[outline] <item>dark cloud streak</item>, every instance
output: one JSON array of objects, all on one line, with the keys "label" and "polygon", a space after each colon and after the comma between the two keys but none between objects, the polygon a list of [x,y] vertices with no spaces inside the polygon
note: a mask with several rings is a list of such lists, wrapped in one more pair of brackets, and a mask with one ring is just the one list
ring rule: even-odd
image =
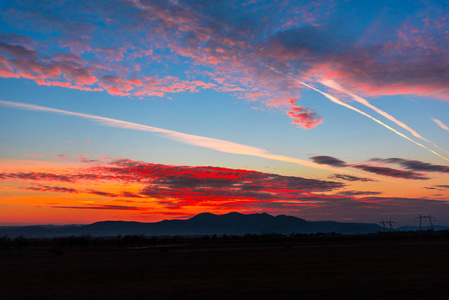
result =
[{"label": "dark cloud streak", "polygon": [[347,163],[334,157],[328,156],[315,156],[310,158],[315,162],[315,163],[328,165],[336,167],[346,167],[348,166]]}]

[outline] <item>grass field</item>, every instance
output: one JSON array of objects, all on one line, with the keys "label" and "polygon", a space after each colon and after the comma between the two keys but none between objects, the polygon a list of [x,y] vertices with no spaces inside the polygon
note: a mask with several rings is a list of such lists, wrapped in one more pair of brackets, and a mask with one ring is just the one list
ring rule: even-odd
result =
[{"label": "grass field", "polygon": [[380,298],[397,299],[449,299],[449,239],[445,234],[428,237],[417,235],[408,238],[391,236],[378,238],[354,237],[341,237],[301,240],[287,239],[252,242],[239,241],[226,243],[219,239],[214,242],[181,240],[169,246],[130,247],[94,246],[55,248],[52,243],[29,244],[19,252],[14,247],[0,256],[0,299],[307,299],[313,298],[326,299],[376,299]]}]

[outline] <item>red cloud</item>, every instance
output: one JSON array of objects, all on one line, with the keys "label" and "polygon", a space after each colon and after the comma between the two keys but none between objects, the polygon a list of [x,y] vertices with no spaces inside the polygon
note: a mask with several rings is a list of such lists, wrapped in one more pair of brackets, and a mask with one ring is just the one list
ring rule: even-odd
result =
[{"label": "red cloud", "polygon": [[315,194],[317,192],[329,191],[343,187],[343,183],[338,182],[303,178],[251,171],[211,167],[194,167],[153,164],[123,159],[118,159],[104,165],[78,169],[70,174],[32,173],[7,173],[0,174],[0,180],[12,180],[55,181],[96,183],[100,180],[107,181],[119,181],[129,184],[136,184],[141,187],[140,192],[132,193],[125,190],[114,193],[89,189],[82,191],[73,189],[47,186],[31,187],[30,190],[52,192],[78,192],[87,193],[104,197],[117,197],[152,198],[167,206],[176,207],[187,205],[201,205],[209,203],[224,203],[264,201],[276,201],[281,200],[285,201],[307,199],[318,199],[322,197]]},{"label": "red cloud", "polygon": [[25,189],[29,190],[47,192],[54,192],[73,193],[79,193],[78,190],[71,188],[54,186],[50,186],[46,185],[47,186],[39,185],[35,187],[31,187],[25,188]]},{"label": "red cloud", "polygon": [[0,173],[0,180],[22,180],[45,181],[52,181],[69,182],[73,182],[73,180],[72,176],[68,175],[62,175],[50,173],[30,172],[26,173],[22,172],[17,172],[19,173]]},{"label": "red cloud", "polygon": [[[205,206],[222,210],[261,211],[294,214],[313,219],[323,215],[337,219],[350,215],[358,216],[360,220],[372,218],[372,209],[379,213],[403,213],[405,207],[410,214],[419,214],[423,206],[436,212],[448,211],[448,205],[443,201],[434,201],[427,199],[395,198],[389,197],[368,197],[379,193],[372,191],[339,191],[345,184],[333,181],[311,179],[252,171],[212,167],[197,167],[153,164],[131,160],[106,157],[100,160],[85,160],[83,162],[94,165],[86,168],[71,169],[68,174],[54,174],[49,171],[40,173],[32,172],[4,173],[0,174],[0,180],[66,182],[65,186],[37,185],[27,188],[32,191],[74,193],[85,193],[113,199],[106,204],[58,205],[53,208],[136,211],[142,214],[149,210],[148,204],[157,203],[171,209],[178,209],[188,206]],[[92,190],[80,190],[78,182],[85,184],[101,184],[102,180],[115,186],[113,194],[105,188]],[[375,171],[384,175],[391,174],[410,177],[411,173],[399,173],[395,170],[364,165],[368,167],[376,167]],[[360,178],[347,177],[338,178],[353,181]],[[325,196],[317,193],[326,191],[334,194]],[[66,185],[76,183],[76,189]],[[434,188],[448,188],[445,184]],[[114,205],[120,202],[132,205]],[[133,186],[133,192],[129,191],[129,186]],[[122,190],[116,188],[122,185]],[[334,162],[327,157],[327,161]],[[121,198],[135,198],[131,200]]]},{"label": "red cloud", "polygon": [[143,211],[147,210],[147,208],[131,206],[111,205],[88,205],[84,206],[52,206],[52,208],[56,208],[75,209],[85,209],[90,210],[88,209],[99,210],[122,210],[126,211],[130,210],[137,211]]},{"label": "red cloud", "polygon": [[[305,129],[309,129],[313,128],[322,123],[322,117],[319,116],[309,109],[304,108],[300,106],[290,106],[289,109],[291,110],[286,113],[295,120],[291,124],[295,124],[299,127],[301,127]],[[292,102],[290,98],[290,103]]]}]

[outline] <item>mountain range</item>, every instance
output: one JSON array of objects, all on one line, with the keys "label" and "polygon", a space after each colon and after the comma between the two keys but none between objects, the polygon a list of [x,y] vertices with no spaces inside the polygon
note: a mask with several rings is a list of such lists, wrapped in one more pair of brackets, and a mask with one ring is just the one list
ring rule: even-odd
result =
[{"label": "mountain range", "polygon": [[[187,236],[210,235],[214,234],[221,235],[225,234],[232,235],[275,233],[287,234],[296,233],[325,233],[358,234],[374,233],[384,230],[379,224],[367,223],[347,223],[331,221],[308,221],[296,217],[283,215],[273,216],[266,213],[254,214],[244,214],[233,212],[228,214],[218,215],[210,213],[202,213],[186,220],[165,220],[153,223],[148,223],[121,221],[103,221],[85,225],[62,225],[8,226],[0,227],[0,236],[7,236],[12,237],[21,236],[29,238],[34,237],[48,238],[62,236],[79,236],[86,235],[102,237],[111,236],[126,235],[167,236],[182,235]],[[407,227],[399,230],[417,230],[417,227]],[[444,227],[435,229],[448,229]]]}]

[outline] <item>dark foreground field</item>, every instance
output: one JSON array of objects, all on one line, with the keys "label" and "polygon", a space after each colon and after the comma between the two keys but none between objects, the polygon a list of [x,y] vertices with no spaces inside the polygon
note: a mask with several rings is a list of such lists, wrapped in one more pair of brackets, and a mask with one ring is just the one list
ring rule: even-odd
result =
[{"label": "dark foreground field", "polygon": [[30,242],[21,249],[12,247],[0,255],[0,299],[251,299],[289,299],[322,298],[326,299],[371,298],[408,299],[412,298],[429,299],[449,299],[449,239],[447,234],[415,235],[409,236],[404,235],[333,237],[298,239],[287,238],[272,240],[254,239],[201,239],[193,240],[183,239],[160,241],[144,248],[104,244],[77,246],[47,242]]}]

